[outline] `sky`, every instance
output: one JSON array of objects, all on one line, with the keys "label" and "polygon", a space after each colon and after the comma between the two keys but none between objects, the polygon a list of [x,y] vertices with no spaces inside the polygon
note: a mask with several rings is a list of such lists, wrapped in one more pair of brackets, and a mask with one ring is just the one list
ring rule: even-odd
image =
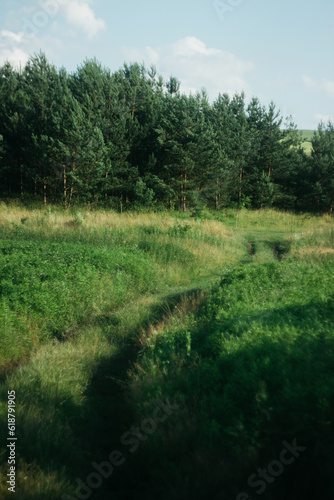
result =
[{"label": "sky", "polygon": [[64,67],[71,73],[86,60],[95,58],[113,72],[127,63],[135,62],[155,65],[157,72],[167,80],[172,74],[181,81],[181,90],[186,93],[195,92],[205,88],[212,102],[220,93],[236,94],[244,91],[247,103],[254,95],[267,107],[272,100],[283,117],[291,116],[299,129],[316,129],[320,121],[334,121],[334,4],[333,0],[259,0],[117,0],[0,0],[0,66],[8,60],[16,67],[23,67],[31,55],[44,51],[50,63],[59,67]]}]

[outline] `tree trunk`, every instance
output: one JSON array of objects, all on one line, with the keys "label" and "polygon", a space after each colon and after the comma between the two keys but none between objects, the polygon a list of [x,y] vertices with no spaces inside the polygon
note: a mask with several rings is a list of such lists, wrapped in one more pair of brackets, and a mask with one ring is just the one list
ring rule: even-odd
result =
[{"label": "tree trunk", "polygon": [[65,165],[63,165],[63,181],[64,199],[64,207],[66,210],[67,204],[67,181]]},{"label": "tree trunk", "polygon": [[181,199],[181,209],[184,213],[186,210],[186,195],[183,193],[182,192]]},{"label": "tree trunk", "polygon": [[68,206],[69,208],[71,205],[71,204],[73,193],[73,186],[71,186],[70,191]]},{"label": "tree trunk", "polygon": [[[70,191],[69,201],[68,203],[68,207],[70,207],[72,201],[73,193],[73,185],[71,185]],[[72,170],[73,173],[75,170],[76,153],[75,153],[73,158],[71,170]],[[72,180],[71,184],[72,184],[73,180],[73,177]]]},{"label": "tree trunk", "polygon": [[[186,210],[186,199],[187,181],[187,163],[185,166],[184,176],[184,180],[182,196],[182,211],[185,212]],[[187,136],[188,138],[188,135]]]},{"label": "tree trunk", "polygon": [[132,119],[133,121],[135,112],[136,98],[137,86],[135,86],[134,89],[134,99],[132,107],[132,114],[131,112]]},{"label": "tree trunk", "polygon": [[243,169],[240,170],[239,179],[239,192],[238,196],[239,200],[239,204],[241,203],[242,191],[242,185],[243,173]]},{"label": "tree trunk", "polygon": [[46,180],[44,177],[43,182],[43,202],[45,206],[47,202],[46,197]]},{"label": "tree trunk", "polygon": [[21,165],[20,174],[20,190],[21,200],[23,200],[23,176],[22,167]]},{"label": "tree trunk", "polygon": [[219,210],[220,202],[220,182],[217,178],[216,184],[216,188],[215,203],[215,209],[218,210]]}]

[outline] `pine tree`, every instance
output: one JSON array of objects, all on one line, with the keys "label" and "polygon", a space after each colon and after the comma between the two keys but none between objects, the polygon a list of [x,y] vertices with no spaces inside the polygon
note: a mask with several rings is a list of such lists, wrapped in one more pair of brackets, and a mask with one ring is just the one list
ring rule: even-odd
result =
[{"label": "pine tree", "polygon": [[302,134],[297,130],[297,126],[293,123],[292,118],[288,117],[283,130],[282,128],[282,138],[279,142],[281,149],[281,153],[279,163],[276,167],[273,178],[275,187],[274,196],[274,205],[279,207],[293,209],[300,207],[306,190],[308,190],[307,185],[308,169],[309,171],[307,156],[302,146]]},{"label": "pine tree", "polygon": [[34,182],[34,194],[36,198],[39,185],[42,189],[43,203],[46,204],[47,200],[47,186],[52,180],[52,165],[49,155],[50,142],[53,134],[52,123],[53,104],[54,100],[55,86],[57,79],[57,73],[56,68],[48,63],[45,54],[41,53],[30,58],[24,69],[23,74],[24,88],[28,98],[29,102],[27,109],[27,130],[31,143],[26,152],[26,161]]},{"label": "pine tree", "polygon": [[333,213],[334,195],[334,125],[330,122],[326,125],[320,123],[317,130],[314,134],[312,140],[312,153],[311,158],[313,185],[313,191],[319,208],[322,209],[328,210],[331,215]]},{"label": "pine tree", "polygon": [[74,203],[107,204],[121,209],[141,206],[152,207],[156,202],[185,210],[194,207],[198,209],[206,205],[214,207],[237,205],[260,207],[273,205],[285,208],[313,208],[315,203],[319,210],[333,210],[333,124],[320,125],[314,136],[312,157],[308,158],[301,146],[301,135],[292,122],[282,127],[282,118],[272,102],[267,109],[254,97],[246,109],[244,94],[220,95],[211,106],[205,90],[190,96],[180,94],[180,81],[172,75],[165,85],[155,68],[137,64],[125,65],[113,74],[95,59],[85,61],[74,74],[68,75],[64,68],[58,70],[40,53],[30,58],[23,71],[14,70],[8,62],[0,68],[0,178],[2,195],[22,197],[32,186],[35,197],[62,203],[66,208]]},{"label": "pine tree", "polygon": [[230,170],[232,166],[231,124],[232,118],[230,108],[230,97],[226,94],[220,95],[214,102],[209,113],[208,119],[210,123],[213,134],[214,150],[213,167],[208,176],[208,191],[211,191],[214,202],[215,208],[218,209],[222,206],[222,203],[228,203],[230,195],[228,185],[230,177]]},{"label": "pine tree", "polygon": [[87,134],[85,115],[79,103],[73,95],[69,85],[69,78],[65,69],[61,69],[56,82],[52,116],[53,132],[53,136],[50,141],[49,154],[51,160],[54,167],[56,183],[55,189],[62,193],[63,204],[65,208],[70,206],[75,196],[79,196],[81,193],[83,172],[81,170],[82,168],[85,145],[85,138]]},{"label": "pine tree", "polygon": [[281,128],[283,119],[280,114],[276,109],[274,103],[270,103],[268,110],[263,106],[261,106],[259,100],[254,97],[247,108],[248,122],[253,140],[252,141],[252,149],[249,161],[249,184],[248,189],[253,201],[252,206],[259,208],[272,205],[276,199],[280,201],[289,196],[292,202],[293,195],[286,190],[288,177],[292,175],[292,159],[297,154],[296,150],[299,146],[298,135],[292,122],[285,131]]},{"label": "pine tree", "polygon": [[165,96],[163,103],[163,110],[161,118],[161,125],[157,128],[158,138],[158,142],[161,148],[160,154],[161,158],[162,173],[161,176],[168,187],[169,207],[173,206],[177,200],[182,211],[185,211],[187,206],[187,200],[191,200],[196,187],[195,180],[199,173],[198,169],[199,163],[196,159],[196,153],[199,152],[199,144],[201,133],[203,129],[203,117],[200,112],[198,99],[193,96],[187,96],[173,93],[175,86],[169,86],[169,91]]},{"label": "pine tree", "polygon": [[0,178],[3,178],[1,183],[9,195],[19,193],[22,200],[29,174],[26,169],[25,152],[30,141],[27,135],[26,110],[27,106],[27,98],[23,86],[22,74],[14,70],[10,64],[6,63],[0,70],[0,133],[3,137],[2,144],[2,157],[0,161]]},{"label": "pine tree", "polygon": [[229,139],[227,145],[229,164],[228,172],[229,178],[228,186],[231,191],[232,199],[237,200],[239,206],[248,204],[250,199],[250,193],[249,186],[251,181],[250,162],[250,155],[252,151],[252,131],[248,126],[245,105],[245,96],[242,92],[241,94],[235,94],[230,102],[229,109],[228,135]]}]

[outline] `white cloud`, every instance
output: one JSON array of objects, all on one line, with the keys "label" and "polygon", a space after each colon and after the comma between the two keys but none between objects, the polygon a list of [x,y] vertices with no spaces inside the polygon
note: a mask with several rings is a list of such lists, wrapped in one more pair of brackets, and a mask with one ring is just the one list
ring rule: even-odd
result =
[{"label": "white cloud", "polygon": [[24,67],[32,54],[37,53],[42,49],[46,54],[50,62],[56,61],[59,59],[59,55],[66,49],[64,41],[59,38],[47,34],[43,34],[40,36],[33,34],[30,37],[26,36],[21,32],[16,33],[3,30],[0,33],[0,66],[8,60],[15,68]]},{"label": "white cloud", "polygon": [[0,36],[4,38],[8,38],[13,42],[17,42],[17,43],[21,42],[21,41],[24,36],[23,32],[15,33],[7,30],[3,30],[0,32]]},{"label": "white cloud", "polygon": [[100,32],[106,30],[106,24],[104,20],[96,17],[95,13],[90,6],[88,1],[84,0],[70,0],[64,4],[63,8],[67,22],[73,27],[79,29],[85,33],[89,39],[93,39]]},{"label": "white cloud", "polygon": [[305,86],[311,90],[324,92],[330,97],[334,97],[334,82],[326,79],[318,80],[312,78],[304,75],[302,78],[302,80]]},{"label": "white cloud", "polygon": [[42,49],[50,60],[58,60],[69,39],[73,47],[77,48],[78,44],[82,44],[82,32],[87,40],[91,40],[106,27],[104,20],[97,17],[92,7],[94,0],[30,0],[27,4],[16,10],[9,12],[4,23],[4,28],[0,33],[0,65],[7,60],[17,67],[25,65],[30,55]]},{"label": "white cloud", "polygon": [[29,56],[27,52],[21,44],[23,37],[23,32],[16,33],[6,30],[2,30],[0,33],[0,65],[7,61],[11,63],[16,67],[24,66],[28,60]]},{"label": "white cloud", "polygon": [[133,47],[123,47],[123,53],[127,60],[134,62],[143,62],[156,65],[158,72],[167,78],[171,75],[178,77],[182,82],[181,91],[186,93],[198,91],[205,86],[210,98],[214,98],[220,93],[227,93],[232,94],[243,91],[250,93],[250,88],[243,76],[253,68],[252,62],[242,60],[230,52],[214,48],[208,48],[204,42],[193,36],[188,36],[179,40],[175,43],[156,48],[146,47],[143,51]]},{"label": "white cloud", "polygon": [[172,46],[174,51],[174,54],[178,57],[190,57],[197,56],[201,54],[205,56],[212,56],[219,55],[220,51],[214,48],[208,49],[202,41],[193,36],[189,36],[180,40]]},{"label": "white cloud", "polygon": [[19,48],[14,48],[12,49],[1,49],[0,52],[0,64],[3,64],[8,61],[15,67],[17,68],[24,67],[29,58],[29,55],[23,50]]}]

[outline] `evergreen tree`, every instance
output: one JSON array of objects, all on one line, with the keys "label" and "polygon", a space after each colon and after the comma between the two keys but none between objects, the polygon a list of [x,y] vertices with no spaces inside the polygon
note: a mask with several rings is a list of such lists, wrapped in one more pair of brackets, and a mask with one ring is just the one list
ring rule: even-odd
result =
[{"label": "evergreen tree", "polygon": [[206,205],[217,208],[236,205],[259,207],[274,205],[283,208],[316,208],[332,212],[334,195],[333,164],[333,124],[320,125],[312,140],[313,152],[308,158],[303,149],[301,135],[291,121],[282,128],[282,118],[272,102],[267,109],[254,97],[246,108],[244,94],[220,95],[211,105],[205,90],[190,96],[180,94],[180,81],[172,75],[165,85],[155,68],[137,64],[125,65],[113,74],[95,59],[84,61],[74,74],[68,75],[64,68],[58,70],[40,53],[30,58],[23,71],[15,70],[8,62],[0,68],[0,178],[2,195],[8,197],[24,196],[25,192],[33,192],[35,197],[62,203],[66,208],[74,203],[106,204],[115,208],[151,207],[158,203],[184,210],[193,207],[200,208]]},{"label": "evergreen tree", "polygon": [[78,68],[76,73],[70,78],[69,85],[74,97],[80,105],[84,120],[84,125],[77,130],[80,147],[77,159],[77,168],[71,174],[77,185],[77,195],[81,201],[98,203],[101,198],[105,197],[108,187],[106,181],[111,172],[110,147],[108,143],[110,139],[110,101],[109,86],[111,85],[110,72],[102,67],[94,58],[93,60],[86,60],[82,66]]},{"label": "evergreen tree", "polygon": [[73,95],[69,86],[69,78],[65,69],[61,69],[55,84],[55,90],[52,115],[53,135],[50,139],[49,154],[55,173],[55,184],[53,185],[56,195],[62,193],[63,203],[65,208],[70,206],[73,198],[76,194],[81,185],[80,176],[78,171],[81,157],[81,152],[85,134],[85,119],[84,114],[80,105]]},{"label": "evergreen tree", "polygon": [[233,165],[232,123],[234,119],[231,112],[230,101],[228,94],[219,95],[214,102],[211,109],[211,113],[209,113],[209,120],[214,134],[213,138],[214,144],[214,150],[213,167],[212,171],[208,177],[209,182],[208,187],[211,191],[214,199],[215,208],[218,209],[224,204],[229,204],[231,198],[235,193],[231,194],[230,184],[234,183],[231,172]]},{"label": "evergreen tree", "polygon": [[317,130],[314,134],[312,140],[312,151],[311,160],[312,170],[313,190],[318,208],[328,210],[331,215],[333,211],[334,195],[334,125],[329,121],[327,125],[320,123]]},{"label": "evergreen tree", "polygon": [[167,186],[167,191],[169,199],[169,205],[172,206],[178,201],[181,209],[185,212],[187,205],[187,200],[192,200],[196,187],[196,179],[200,179],[201,175],[201,166],[203,166],[203,158],[197,157],[197,154],[203,154],[205,150],[203,131],[205,129],[204,120],[204,115],[200,113],[199,100],[193,96],[186,96],[179,93],[174,94],[175,86],[168,86],[169,91],[165,96],[162,109],[161,124],[157,129],[158,137],[158,142],[161,148],[160,156],[161,160],[162,172],[161,176]]},{"label": "evergreen tree", "polygon": [[250,187],[251,180],[250,161],[250,155],[252,151],[252,131],[248,126],[245,105],[245,95],[242,93],[233,96],[229,106],[229,123],[228,127],[229,131],[228,152],[229,165],[228,172],[228,186],[234,200],[238,202],[239,206],[249,204],[251,192]]},{"label": "evergreen tree", "polygon": [[26,161],[34,182],[34,196],[37,197],[38,186],[42,188],[43,201],[45,205],[47,201],[47,186],[53,180],[52,163],[49,156],[50,142],[53,135],[52,123],[54,95],[57,78],[57,73],[56,68],[48,63],[45,54],[41,53],[30,58],[24,69],[23,74],[24,87],[28,100],[28,104],[26,112],[27,120],[27,130],[28,136],[31,142],[26,152]]},{"label": "evergreen tree", "polygon": [[0,178],[2,178],[2,185],[9,195],[19,193],[22,199],[29,176],[26,163],[25,152],[30,141],[27,135],[26,110],[27,104],[27,98],[23,86],[23,81],[21,73],[15,71],[9,63],[6,63],[0,70],[0,133],[3,137],[2,144],[2,157],[0,160]]},{"label": "evergreen tree", "polygon": [[290,208],[288,209],[300,208],[306,187],[307,175],[308,167],[307,156],[302,146],[302,134],[297,130],[297,126],[293,123],[291,117],[288,117],[284,129],[282,129],[282,138],[279,142],[281,153],[279,162],[276,166],[273,178],[275,182],[274,205],[283,208]]}]

